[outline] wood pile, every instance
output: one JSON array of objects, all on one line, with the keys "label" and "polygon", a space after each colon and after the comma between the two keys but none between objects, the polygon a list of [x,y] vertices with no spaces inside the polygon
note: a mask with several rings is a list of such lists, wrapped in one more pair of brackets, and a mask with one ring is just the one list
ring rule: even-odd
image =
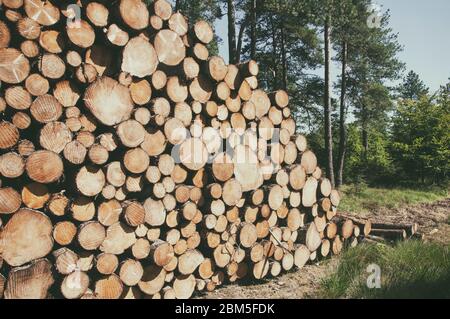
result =
[{"label": "wood pile", "polygon": [[357,217],[349,215],[344,213],[339,213],[340,217],[350,220],[355,224],[360,225],[370,225],[370,229],[364,239],[370,242],[395,242],[402,241],[410,239],[417,239],[422,240],[425,236],[419,232],[419,225],[416,223],[404,223],[404,224],[396,222],[388,221],[384,218],[380,219],[372,219]]},{"label": "wood pile", "polygon": [[212,28],[203,20],[191,24],[165,0],[159,0],[147,7],[141,0],[91,1],[0,0],[0,183],[0,298],[189,298],[197,291],[212,291],[223,284],[244,279],[274,277],[310,262],[341,252],[344,246],[355,246],[362,237],[370,233],[370,222],[358,223],[336,216],[340,198],[317,165],[317,158],[307,147],[306,138],[297,134],[286,91],[267,94],[258,87],[258,65],[254,60],[238,65],[227,65],[221,57],[209,55],[208,45],[214,36]]}]

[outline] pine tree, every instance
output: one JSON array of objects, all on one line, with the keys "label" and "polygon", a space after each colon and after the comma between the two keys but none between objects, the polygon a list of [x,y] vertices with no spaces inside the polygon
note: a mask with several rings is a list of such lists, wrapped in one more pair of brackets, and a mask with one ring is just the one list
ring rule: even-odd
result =
[{"label": "pine tree", "polygon": [[357,32],[353,34],[347,49],[347,60],[348,68],[346,75],[347,102],[353,108],[353,112],[361,128],[361,137],[363,148],[363,156],[362,161],[367,161],[369,149],[370,131],[374,128],[381,132],[387,131],[387,113],[392,110],[393,105],[391,101],[393,89],[386,84],[390,81],[398,79],[404,64],[396,57],[402,48],[398,42],[398,37],[389,26],[390,15],[388,11],[381,15],[380,25],[375,27],[367,23],[370,13],[367,9],[368,1],[364,0],[356,0],[360,3],[356,7],[358,18],[355,25]]},{"label": "pine tree", "polygon": [[366,1],[362,1],[342,0],[339,5],[335,7],[336,15],[335,13],[333,38],[334,48],[337,53],[335,60],[341,62],[341,70],[340,79],[335,88],[340,90],[339,107],[339,143],[337,160],[336,181],[336,186],[339,187],[343,184],[346,154],[347,148],[347,127],[346,123],[348,110],[347,95],[348,91],[347,82],[347,71],[349,65],[348,54],[349,50],[353,50],[361,27],[362,17],[363,10],[359,10],[366,5]]},{"label": "pine tree", "polygon": [[332,85],[330,77],[331,77],[330,71],[331,65],[331,44],[332,16],[333,0],[326,1],[326,9],[324,25],[324,49],[325,63],[324,68],[325,72],[324,79],[325,77],[324,96],[324,116],[325,138],[325,147],[327,155],[327,163],[326,168],[327,176],[330,180],[333,188],[335,184],[333,146],[333,142],[331,114],[332,110],[331,107],[331,87]]},{"label": "pine tree", "polygon": [[406,77],[403,82],[398,88],[399,96],[400,98],[405,99],[417,100],[429,93],[429,89],[420,78],[418,74],[411,70]]},{"label": "pine tree", "polygon": [[[244,13],[249,12],[251,22],[253,13],[250,9],[256,3],[255,18],[255,29],[253,34],[251,26],[246,29],[243,40],[242,53],[243,59],[256,59],[260,65],[260,85],[271,92],[278,89],[286,89],[291,97],[291,110],[299,117],[299,124],[308,121],[307,114],[311,113],[318,96],[322,96],[321,92],[314,91],[321,88],[317,84],[317,76],[310,74],[310,70],[319,67],[322,62],[321,41],[316,27],[311,24],[313,13],[313,1],[271,0],[248,0],[243,8]],[[241,24],[246,20],[242,19]]]},{"label": "pine tree", "polygon": [[423,183],[430,181],[441,183],[448,181],[450,170],[450,132],[450,95],[448,90],[443,86],[434,99],[423,96],[419,100],[406,99],[399,102],[393,121],[391,151],[395,163],[399,173],[400,177],[410,180],[419,180]]}]

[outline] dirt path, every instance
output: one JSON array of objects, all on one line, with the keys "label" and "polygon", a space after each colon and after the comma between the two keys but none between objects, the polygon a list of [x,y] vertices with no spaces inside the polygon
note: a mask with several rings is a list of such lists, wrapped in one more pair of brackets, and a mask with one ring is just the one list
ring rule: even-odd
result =
[{"label": "dirt path", "polygon": [[334,268],[337,264],[337,257],[320,263],[306,266],[300,270],[286,274],[280,277],[274,279],[270,279],[264,282],[257,282],[226,286],[215,291],[198,297],[204,299],[292,299],[297,299],[314,298],[319,288],[320,281],[328,275]]},{"label": "dirt path", "polygon": [[[212,299],[234,299],[238,298],[249,299],[291,299],[316,298],[321,280],[334,271],[338,263],[338,257],[333,257],[332,259],[321,262],[317,264],[309,265],[302,269],[282,276],[275,279],[270,279],[262,283],[252,282],[226,286],[206,295],[200,296],[197,298]],[[425,234],[425,240],[433,241],[448,244],[450,244],[450,227],[449,223],[450,213],[450,198],[445,200],[430,204],[422,204],[390,210],[384,209],[380,209],[363,215],[363,216],[378,221],[404,223],[418,223],[420,232]]]}]

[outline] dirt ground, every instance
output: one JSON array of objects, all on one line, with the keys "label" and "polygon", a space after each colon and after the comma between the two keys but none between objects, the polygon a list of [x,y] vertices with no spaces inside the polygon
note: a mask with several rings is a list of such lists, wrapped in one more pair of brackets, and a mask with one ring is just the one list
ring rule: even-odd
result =
[{"label": "dirt ground", "polygon": [[438,242],[446,244],[450,244],[450,198],[430,204],[422,204],[389,210],[383,208],[361,216],[369,218],[374,222],[378,221],[385,222],[409,224],[410,223],[416,223],[420,226],[418,232],[424,234],[425,240],[428,241]]},{"label": "dirt ground", "polygon": [[263,282],[257,282],[234,284],[220,288],[213,292],[197,297],[203,299],[299,299],[314,298],[319,286],[321,279],[325,278],[337,265],[337,258],[332,258],[331,260],[327,260],[320,263],[305,266],[303,269],[289,273],[274,279],[269,279]]},{"label": "dirt ground", "polygon": [[[223,287],[211,293],[200,296],[197,298],[208,299],[235,299],[239,298],[248,299],[292,299],[315,298],[320,284],[321,280],[334,271],[338,263],[338,257],[333,258],[306,267],[300,270],[286,274],[278,278],[268,280],[264,282],[252,282],[236,284]],[[369,218],[374,221],[392,222],[401,223],[419,223],[419,232],[425,235],[425,240],[430,241],[439,242],[445,244],[450,244],[450,198],[445,200],[430,204],[422,204],[390,210],[384,209],[380,209],[360,216]]]}]

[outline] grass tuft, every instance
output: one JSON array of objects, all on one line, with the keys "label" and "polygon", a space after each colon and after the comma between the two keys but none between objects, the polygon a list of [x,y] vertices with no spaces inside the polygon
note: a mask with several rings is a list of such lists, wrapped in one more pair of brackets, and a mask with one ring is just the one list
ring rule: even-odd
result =
[{"label": "grass tuft", "polygon": [[431,187],[418,189],[408,188],[374,188],[362,186],[348,185],[342,188],[343,198],[340,205],[340,210],[349,212],[362,213],[371,211],[382,208],[392,209],[403,206],[424,203],[432,203],[447,198],[449,194],[448,189],[436,188]]},{"label": "grass tuft", "polygon": [[[321,282],[320,297],[325,298],[433,298],[450,298],[450,247],[417,241],[408,241],[393,247],[382,245],[362,245],[347,251],[343,254],[336,272]],[[366,270],[371,263],[379,266],[381,270],[381,289],[371,289],[367,287],[367,278],[371,275]]]}]

